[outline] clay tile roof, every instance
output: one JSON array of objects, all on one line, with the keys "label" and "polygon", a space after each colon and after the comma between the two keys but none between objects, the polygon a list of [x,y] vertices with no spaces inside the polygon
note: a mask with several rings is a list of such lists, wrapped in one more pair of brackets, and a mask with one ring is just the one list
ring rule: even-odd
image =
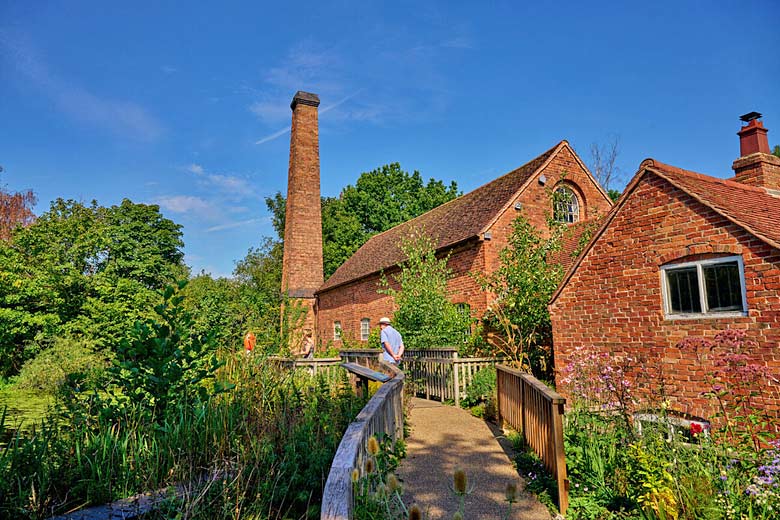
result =
[{"label": "clay tile roof", "polygon": [[780,249],[780,198],[769,193],[764,189],[729,180],[722,179],[668,165],[652,159],[646,159],[641,163],[638,171],[591,240],[568,270],[557,290],[550,300],[550,305],[557,299],[588,252],[606,230],[632,194],[634,189],[648,172],[660,176],[704,205],[776,248]]},{"label": "clay tile roof", "polygon": [[343,264],[334,273],[317,292],[321,292],[351,282],[395,265],[405,260],[400,248],[401,243],[413,230],[421,228],[433,238],[436,251],[476,237],[488,227],[496,217],[513,199],[516,194],[526,183],[566,142],[563,141],[524,165],[472,191],[427,212],[413,219],[372,237]]},{"label": "clay tile roof", "polygon": [[780,249],[780,198],[772,195],[762,188],[747,185],[739,182],[712,177],[670,166],[651,159],[644,161],[642,165],[664,178],[677,187],[731,221],[742,227],[757,237]]}]

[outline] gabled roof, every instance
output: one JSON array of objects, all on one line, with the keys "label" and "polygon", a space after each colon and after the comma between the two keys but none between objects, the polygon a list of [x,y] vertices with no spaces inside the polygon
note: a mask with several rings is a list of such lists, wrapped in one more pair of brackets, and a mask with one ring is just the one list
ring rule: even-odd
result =
[{"label": "gabled roof", "polygon": [[520,167],[472,191],[427,212],[413,219],[372,237],[343,264],[334,273],[316,292],[321,292],[353,281],[396,265],[405,259],[400,247],[402,242],[414,229],[423,229],[433,240],[437,251],[477,237],[486,231],[504,209],[509,206],[539,170],[543,169],[562,148],[570,146],[565,140],[557,145]]},{"label": "gabled roof", "polygon": [[584,258],[603,234],[631,196],[642,179],[649,175],[654,175],[664,179],[699,202],[773,247],[780,249],[780,197],[773,196],[764,189],[734,181],[721,179],[671,166],[652,159],[646,159],[640,164],[640,168],[629,184],[618,202],[612,209],[599,229],[566,274],[562,282],[550,301],[551,305],[563,290]]}]

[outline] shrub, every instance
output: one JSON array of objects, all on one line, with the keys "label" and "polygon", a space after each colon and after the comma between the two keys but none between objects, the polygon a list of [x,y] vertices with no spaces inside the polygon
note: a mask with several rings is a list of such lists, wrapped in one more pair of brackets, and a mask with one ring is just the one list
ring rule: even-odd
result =
[{"label": "shrub", "polygon": [[496,392],[496,368],[492,367],[483,368],[476,373],[470,383],[466,386],[464,395],[461,400],[461,405],[465,408],[470,408],[482,403],[492,400]]},{"label": "shrub", "polygon": [[55,338],[52,345],[24,364],[18,377],[17,384],[20,388],[40,391],[52,394],[56,393],[71,375],[78,376],[87,382],[88,387],[94,387],[103,376],[109,361],[109,353],[97,350],[87,341],[70,338]]}]

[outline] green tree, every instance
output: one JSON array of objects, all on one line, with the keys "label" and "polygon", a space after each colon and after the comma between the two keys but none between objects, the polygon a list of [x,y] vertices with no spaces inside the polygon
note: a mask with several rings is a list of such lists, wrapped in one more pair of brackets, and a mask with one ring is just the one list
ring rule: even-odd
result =
[{"label": "green tree", "polygon": [[[458,196],[457,184],[453,181],[448,185],[432,178],[425,184],[418,170],[411,174],[402,170],[400,164],[392,163],[369,172],[362,173],[354,186],[348,184],[337,198],[322,197],[324,273],[327,278],[364,243],[372,236],[418,216]],[[272,215],[272,222],[280,238],[283,239],[286,201],[280,192],[266,199],[266,204]]]},{"label": "green tree", "polygon": [[507,247],[500,252],[500,266],[490,275],[477,277],[483,288],[495,296],[484,319],[497,333],[490,335],[489,340],[497,351],[507,356],[519,367],[544,376],[550,369],[551,323],[547,305],[563,276],[563,268],[556,259],[560,257],[561,241],[567,227],[550,218],[548,232],[544,233],[533,226],[522,213],[514,220]]},{"label": "green tree", "polygon": [[780,157],[780,145],[776,145],[773,149],[772,154],[778,157]]},{"label": "green tree", "polygon": [[462,344],[471,329],[472,319],[460,311],[447,297],[447,281],[453,276],[447,265],[448,257],[437,259],[432,239],[421,230],[417,230],[404,240],[401,247],[406,260],[399,265],[401,271],[393,277],[400,289],[394,289],[386,278],[383,278],[380,292],[392,296],[397,309],[394,315],[394,326],[402,334],[406,348],[432,348]]},{"label": "green tree", "polygon": [[7,283],[0,284],[0,349],[0,375],[12,375],[20,368],[20,364],[48,344],[47,338],[57,335],[71,335],[91,341],[99,348],[114,348],[129,332],[137,319],[148,317],[157,301],[156,290],[186,274],[183,258],[180,226],[162,217],[157,206],[138,204],[125,200],[119,205],[106,208],[94,202],[88,205],[71,200],[58,199],[30,226],[16,229],[9,241],[0,243],[0,279]]}]

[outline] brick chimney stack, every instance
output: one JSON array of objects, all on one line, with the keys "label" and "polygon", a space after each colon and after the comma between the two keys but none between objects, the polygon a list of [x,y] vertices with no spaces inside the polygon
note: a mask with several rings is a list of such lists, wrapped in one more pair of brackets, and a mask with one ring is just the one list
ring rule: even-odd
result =
[{"label": "brick chimney stack", "polygon": [[[319,97],[315,94],[298,91],[293,98],[291,105],[292,115],[290,150],[282,274],[282,290],[289,298],[293,306],[301,305],[307,313],[302,327],[291,338],[292,342],[298,342],[305,329],[314,330],[314,318],[315,292],[323,283],[323,261],[318,130],[318,115]],[[295,349],[297,345],[291,344],[291,348]]]},{"label": "brick chimney stack", "polygon": [[735,172],[735,181],[750,185],[764,188],[776,194],[780,194],[780,158],[771,155],[767,135],[768,130],[764,128],[763,123],[759,120],[761,114],[754,112],[741,116],[741,120],[746,123],[738,133],[740,140],[740,157],[733,163],[732,167]]}]

